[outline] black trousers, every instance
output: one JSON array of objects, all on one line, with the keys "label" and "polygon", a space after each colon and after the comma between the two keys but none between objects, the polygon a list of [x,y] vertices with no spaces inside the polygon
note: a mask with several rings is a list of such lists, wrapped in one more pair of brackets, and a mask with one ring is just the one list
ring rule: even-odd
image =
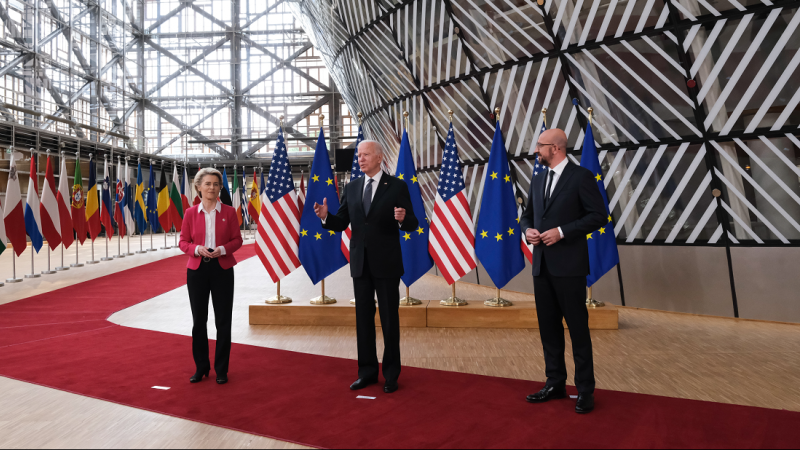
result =
[{"label": "black trousers", "polygon": [[565,337],[562,318],[566,320],[572,342],[573,354],[575,366],[575,384],[579,393],[593,393],[595,388],[592,347],[590,332],[588,324],[588,311],[585,303],[586,293],[586,277],[554,277],[549,273],[544,257],[542,257],[540,276],[534,277],[534,288],[540,333],[543,347],[546,366],[547,386],[559,388],[565,386],[567,379],[567,370],[565,362]]},{"label": "black trousers", "polygon": [[187,282],[193,319],[192,335],[193,339],[192,348],[194,359],[198,373],[210,371],[209,346],[207,329],[209,298],[211,294],[215,317],[215,322],[217,333],[217,342],[215,355],[214,370],[217,375],[227,375],[229,366],[231,346],[231,336],[234,290],[234,268],[225,270],[220,267],[218,260],[214,259],[207,263],[203,261],[197,270],[187,270]]},{"label": "black trousers", "polygon": [[397,383],[401,370],[399,315],[399,288],[400,278],[391,278],[387,279],[376,278],[371,275],[369,262],[365,255],[364,266],[362,276],[353,279],[356,304],[357,334],[359,378],[370,379],[378,379],[379,365],[376,346],[375,306],[374,301],[376,294],[377,298],[384,340],[383,375],[387,383]]}]

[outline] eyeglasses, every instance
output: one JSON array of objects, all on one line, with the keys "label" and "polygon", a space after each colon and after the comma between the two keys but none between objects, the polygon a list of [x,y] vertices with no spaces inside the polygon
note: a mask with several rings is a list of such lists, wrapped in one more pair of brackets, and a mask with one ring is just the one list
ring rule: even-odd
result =
[{"label": "eyeglasses", "polygon": [[537,142],[536,146],[537,150],[541,150],[544,147],[554,145],[556,144],[548,143],[543,143]]}]

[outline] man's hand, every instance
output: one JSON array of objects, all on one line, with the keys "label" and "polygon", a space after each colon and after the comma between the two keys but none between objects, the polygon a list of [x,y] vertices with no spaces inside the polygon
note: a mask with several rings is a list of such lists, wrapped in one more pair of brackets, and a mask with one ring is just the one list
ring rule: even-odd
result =
[{"label": "man's hand", "polygon": [[198,247],[198,254],[200,257],[207,258],[214,258],[216,257],[212,256],[212,253],[207,250],[207,248],[206,248],[202,246]]},{"label": "man's hand", "polygon": [[314,207],[314,209],[316,216],[322,220],[326,219],[328,215],[328,211],[327,200],[325,197],[323,200],[323,204],[321,205],[315,202]]},{"label": "man's hand", "polygon": [[541,239],[547,246],[551,246],[557,243],[561,240],[561,236],[559,230],[556,228],[545,232],[541,234]]},{"label": "man's hand", "polygon": [[528,243],[537,246],[541,244],[541,235],[538,230],[531,228],[529,228],[526,232],[526,238]]},{"label": "man's hand", "polygon": [[394,211],[394,216],[397,222],[401,223],[402,224],[403,223],[406,216],[406,210],[403,208],[395,208]]},{"label": "man's hand", "polygon": [[214,251],[215,252],[210,253],[210,256],[213,260],[222,256],[222,249],[221,247],[217,247]]}]

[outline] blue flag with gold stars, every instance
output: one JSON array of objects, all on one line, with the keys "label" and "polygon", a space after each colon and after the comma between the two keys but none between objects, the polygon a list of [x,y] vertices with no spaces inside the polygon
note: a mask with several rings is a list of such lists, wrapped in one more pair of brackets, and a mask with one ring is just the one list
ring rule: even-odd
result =
[{"label": "blue flag with gold stars", "polygon": [[477,233],[475,247],[477,257],[497,288],[502,288],[525,268],[524,258],[520,244],[521,234],[513,185],[501,129],[497,123],[489,161],[485,168],[486,176],[479,218],[476,229]]},{"label": "blue flag with gold stars", "polygon": [[330,214],[334,214],[338,211],[340,204],[337,193],[336,180],[331,167],[330,159],[324,135],[321,130],[318,141],[312,166],[300,223],[301,231],[299,250],[299,259],[312,282],[316,284],[348,263],[341,250],[341,233],[337,233],[323,229],[321,221],[314,212],[314,203],[323,204],[323,199],[327,199],[327,203]]},{"label": "blue flag with gold stars", "polygon": [[401,232],[400,240],[404,269],[404,274],[401,278],[405,286],[410,286],[433,267],[433,260],[429,253],[428,247],[429,225],[421,193],[407,131],[404,131],[399,154],[396,172],[395,176],[406,183],[408,187],[415,215],[419,221],[419,228],[414,232]]},{"label": "blue flag with gold stars", "polygon": [[590,273],[587,277],[587,287],[590,287],[609,271],[619,264],[619,257],[612,219],[608,208],[609,204],[597,151],[593,135],[591,124],[587,124],[581,157],[581,166],[590,170],[595,176],[606,207],[609,222],[605,226],[594,232],[587,235],[590,261]]}]

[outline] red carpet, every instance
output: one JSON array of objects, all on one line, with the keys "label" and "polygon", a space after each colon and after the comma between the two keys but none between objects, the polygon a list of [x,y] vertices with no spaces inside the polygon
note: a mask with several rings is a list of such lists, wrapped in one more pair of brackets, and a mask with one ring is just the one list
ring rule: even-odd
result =
[{"label": "red carpet", "polygon": [[[404,367],[400,392],[385,396],[379,384],[358,393],[378,400],[360,400],[347,388],[357,369],[354,361],[234,344],[229,385],[219,386],[211,380],[192,386],[187,381],[193,370],[189,337],[117,326],[105,320],[112,313],[182,286],[185,280],[184,257],[175,257],[0,307],[0,375],[152,411],[311,446],[331,448],[452,448],[612,447],[635,448],[671,447],[688,448],[795,448],[800,442],[800,413],[608,391],[597,391],[598,410],[586,417],[574,414],[574,401],[564,400],[541,405],[528,405],[523,398],[541,387],[539,383]],[[239,260],[255,254],[251,245],[238,253]],[[152,386],[171,386],[169,391],[153,390]]]}]

